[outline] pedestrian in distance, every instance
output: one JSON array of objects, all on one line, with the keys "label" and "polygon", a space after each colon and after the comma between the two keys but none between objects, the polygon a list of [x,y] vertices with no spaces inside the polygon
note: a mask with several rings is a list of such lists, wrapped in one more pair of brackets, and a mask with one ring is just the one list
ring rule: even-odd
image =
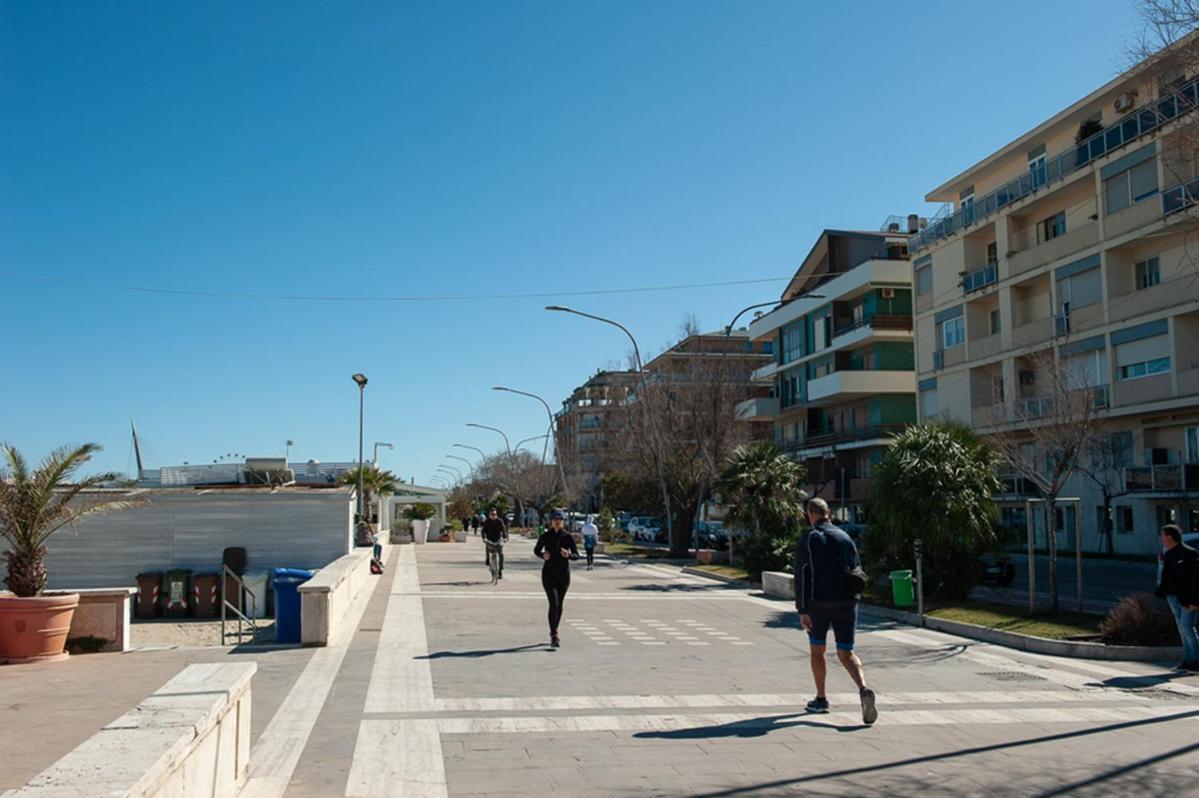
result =
[{"label": "pedestrian in distance", "polygon": [[550,515],[550,529],[540,535],[535,546],[534,554],[543,560],[541,579],[548,601],[548,623],[550,631],[550,645],[554,648],[560,647],[559,626],[563,611],[564,599],[570,585],[570,561],[578,558],[577,547],[573,536],[564,530],[565,515],[556,509]]},{"label": "pedestrian in distance", "polygon": [[581,531],[586,557],[588,571],[593,570],[594,564],[594,553],[597,545],[598,537],[598,528],[590,516],[589,516],[583,525]]},{"label": "pedestrian in distance", "polygon": [[830,521],[828,503],[816,497],[806,504],[810,528],[799,538],[794,559],[796,605],[802,627],[807,631],[810,649],[810,662],[816,689],[816,697],[805,706],[809,712],[825,713],[830,709],[826,694],[827,667],[826,662],[827,637],[831,627],[835,637],[837,657],[859,690],[863,722],[870,726],[877,718],[875,692],[866,685],[862,662],[854,651],[858,598],[866,583],[857,548],[850,536]]},{"label": "pedestrian in distance", "polygon": [[485,542],[484,549],[485,558],[483,563],[490,567],[488,543],[498,546],[498,564],[499,578],[502,578],[504,559],[501,541],[507,540],[508,536],[507,528],[503,520],[498,515],[496,507],[491,507],[488,511],[487,517],[482,526],[482,536]]},{"label": "pedestrian in distance", "polygon": [[1175,670],[1195,672],[1199,671],[1199,632],[1195,629],[1199,618],[1199,551],[1183,543],[1180,526],[1169,524],[1161,528],[1160,534],[1163,551],[1161,576],[1155,595],[1166,600],[1174,616],[1183,648],[1183,660]]}]

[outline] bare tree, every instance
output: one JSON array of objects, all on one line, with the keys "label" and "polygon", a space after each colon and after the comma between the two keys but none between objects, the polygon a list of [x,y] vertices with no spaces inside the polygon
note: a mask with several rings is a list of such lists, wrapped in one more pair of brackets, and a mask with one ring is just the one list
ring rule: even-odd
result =
[{"label": "bare tree", "polygon": [[[1099,390],[1090,374],[1052,348],[1025,357],[1026,365],[1031,366],[1031,380],[1021,381],[1027,395],[1015,397],[1012,421],[1004,423],[992,439],[997,449],[1013,470],[1039,488],[1041,494],[1049,562],[1051,607],[1055,612],[1059,607],[1057,568],[1057,538],[1056,505],[1066,484],[1079,468],[1081,460],[1094,438],[1096,425],[1095,412]],[[1075,534],[1080,534],[1081,519],[1076,519]]]},{"label": "bare tree", "polygon": [[1096,424],[1096,431],[1077,467],[1077,473],[1095,485],[1103,497],[1100,534],[1104,539],[1108,554],[1114,554],[1114,524],[1112,506],[1114,500],[1129,493],[1123,469],[1132,464],[1132,450],[1131,433],[1106,431]]}]

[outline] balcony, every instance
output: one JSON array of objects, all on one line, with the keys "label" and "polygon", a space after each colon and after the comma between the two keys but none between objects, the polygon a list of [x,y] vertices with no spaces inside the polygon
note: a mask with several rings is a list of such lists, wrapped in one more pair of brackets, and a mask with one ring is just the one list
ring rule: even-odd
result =
[{"label": "balcony", "polygon": [[1147,313],[1163,310],[1199,299],[1199,285],[1195,284],[1193,273],[1185,277],[1172,279],[1151,287],[1112,297],[1110,301],[1109,315],[1112,322],[1135,318]]},{"label": "balcony", "polygon": [[810,429],[803,440],[790,443],[793,451],[804,449],[839,445],[891,437],[904,429],[906,425],[900,424],[877,425],[857,430],[835,430],[829,427]]},{"label": "balcony", "polygon": [[933,370],[939,370],[960,364],[966,361],[966,345],[959,345],[946,349],[938,349],[933,351]]},{"label": "balcony", "polygon": [[[1186,84],[1170,96],[1145,104],[1101,131],[1008,183],[942,217],[933,219],[927,228],[910,239],[909,248],[913,251],[926,247],[988,217],[1038,191],[1069,176],[1100,158],[1156,130],[1177,117],[1194,109],[1199,102],[1199,78]],[[1173,203],[1181,202],[1176,198]]]},{"label": "balcony", "polygon": [[916,393],[915,375],[912,371],[850,370],[835,372],[808,382],[808,406],[817,406],[830,404],[834,401],[872,396],[879,394]]},{"label": "balcony", "polygon": [[1117,406],[1125,406],[1172,398],[1172,382],[1170,373],[1162,373],[1136,379],[1119,381],[1115,383],[1113,393],[1113,403]]},{"label": "balcony", "polygon": [[749,378],[753,382],[771,382],[773,377],[782,369],[790,364],[781,365],[776,362],[771,362],[752,371]]},{"label": "balcony", "polygon": [[977,338],[971,339],[967,343],[969,358],[972,361],[997,355],[1000,352],[1002,343],[1000,334],[993,334]]},{"label": "balcony", "polygon": [[836,327],[833,332],[833,343],[839,343],[837,339],[856,330],[867,329],[889,331],[911,332],[913,328],[913,321],[911,316],[877,314],[871,317]]},{"label": "balcony", "polygon": [[1139,229],[1144,226],[1163,218],[1163,206],[1150,197],[1105,218],[1104,223],[1105,238],[1111,239]]},{"label": "balcony", "polygon": [[1039,266],[1053,262],[1095,245],[1100,241],[1098,222],[1091,222],[1083,226],[1043,243],[1029,242],[1026,246],[1022,246],[1008,258],[1008,276],[1016,276]]},{"label": "balcony", "polygon": [[1007,410],[1006,405],[1002,402],[974,407],[973,406],[971,421],[973,427],[988,427],[1003,423],[1007,421]]},{"label": "balcony", "polygon": [[1178,382],[1178,392],[1179,396],[1189,396],[1199,394],[1199,368],[1192,368],[1179,371],[1177,376]]},{"label": "balcony", "polygon": [[601,422],[597,419],[584,419],[579,422],[578,427],[581,430],[589,430],[601,428]]},{"label": "balcony", "polygon": [[963,276],[963,294],[969,294],[982,289],[998,282],[998,265],[993,261],[979,268],[968,272]]},{"label": "balcony", "polygon": [[1012,348],[1019,349],[1045,343],[1052,339],[1054,328],[1054,319],[1050,317],[1034,321],[1015,327],[1012,332]]},{"label": "balcony", "polygon": [[768,420],[778,417],[781,413],[780,399],[776,397],[758,397],[745,400],[736,405],[735,412],[737,421],[761,421]]},{"label": "balcony", "polygon": [[1130,492],[1152,492],[1173,493],[1199,490],[1199,464],[1167,464],[1161,465],[1130,467],[1124,469],[1125,488]]},{"label": "balcony", "polygon": [[1039,487],[1034,481],[1013,472],[1007,472],[997,475],[1003,486],[997,497],[1006,498],[1033,498],[1041,496],[1041,491]]}]

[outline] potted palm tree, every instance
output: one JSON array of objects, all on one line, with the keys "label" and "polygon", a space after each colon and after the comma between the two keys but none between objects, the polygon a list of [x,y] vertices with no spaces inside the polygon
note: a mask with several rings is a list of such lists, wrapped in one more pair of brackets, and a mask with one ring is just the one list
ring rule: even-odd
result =
[{"label": "potted palm tree", "polygon": [[[371,464],[365,464],[362,470],[364,519],[370,530],[377,532],[380,514],[373,503],[376,496],[383,497],[393,495],[397,489],[398,478],[390,471],[381,469]],[[344,484],[357,486],[358,482],[358,467],[344,473],[340,480]],[[370,545],[371,539],[356,539],[356,545]]]},{"label": "potted palm tree", "polygon": [[414,542],[421,543],[426,543],[430,519],[436,514],[436,509],[429,503],[416,503],[406,508],[404,512],[405,517],[411,521]]},{"label": "potted palm tree", "polygon": [[87,515],[128,506],[127,502],[116,497],[86,493],[121,480],[117,473],[103,473],[76,480],[71,477],[101,448],[95,444],[55,449],[32,471],[20,451],[4,443],[0,447],[3,469],[0,473],[0,536],[9,544],[4,556],[6,570],[5,585],[15,595],[0,597],[0,663],[53,661],[65,658],[64,646],[79,599],[79,594],[43,595],[49,577],[45,564],[47,539],[60,529]]}]

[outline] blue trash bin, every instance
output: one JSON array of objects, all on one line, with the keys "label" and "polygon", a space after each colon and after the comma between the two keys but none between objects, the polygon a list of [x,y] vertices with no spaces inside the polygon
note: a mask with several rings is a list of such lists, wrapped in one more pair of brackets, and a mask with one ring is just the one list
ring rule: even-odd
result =
[{"label": "blue trash bin", "polygon": [[301,606],[298,586],[310,579],[315,573],[304,569],[283,568],[275,568],[272,575],[275,597],[275,637],[277,643],[301,643]]}]

